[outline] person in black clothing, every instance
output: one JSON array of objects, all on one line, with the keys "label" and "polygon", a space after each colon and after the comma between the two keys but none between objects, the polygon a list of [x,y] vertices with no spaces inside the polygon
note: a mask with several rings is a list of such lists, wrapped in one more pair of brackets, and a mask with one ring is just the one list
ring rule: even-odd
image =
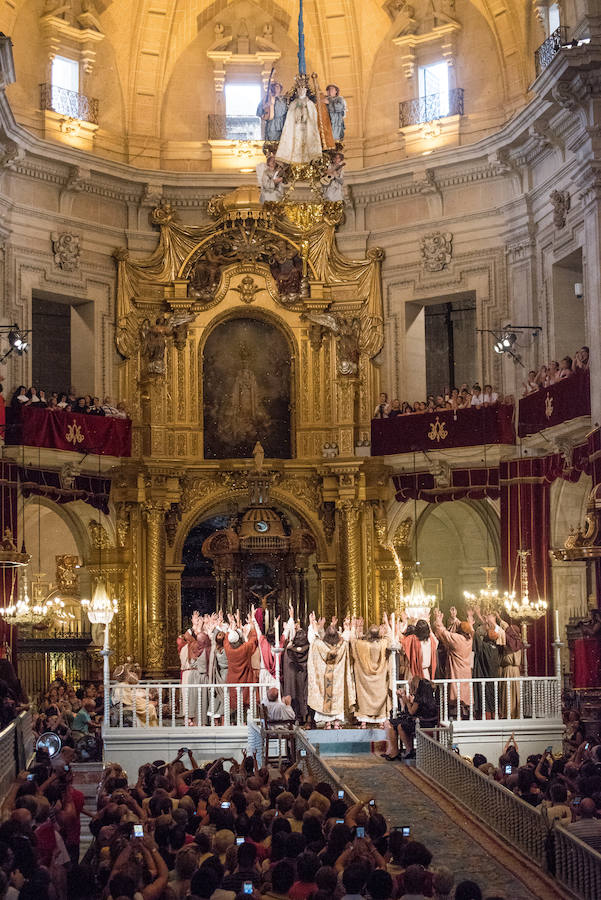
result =
[{"label": "person in black clothing", "polygon": [[[391,715],[390,722],[386,727],[388,739],[395,743],[397,733],[406,749],[405,759],[415,759],[414,740],[417,719],[423,727],[434,727],[438,721],[438,706],[432,682],[414,676],[409,683],[409,694],[402,688],[398,690],[399,708],[396,717]],[[395,755],[383,754],[383,758],[392,760],[400,758],[400,754]]]}]

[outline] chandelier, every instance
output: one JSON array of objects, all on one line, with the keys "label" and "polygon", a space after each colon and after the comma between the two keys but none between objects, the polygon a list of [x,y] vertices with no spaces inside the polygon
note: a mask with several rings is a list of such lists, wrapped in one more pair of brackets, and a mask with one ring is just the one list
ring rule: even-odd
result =
[{"label": "chandelier", "polygon": [[108,652],[108,647],[109,627],[118,609],[118,602],[116,598],[109,598],[104,580],[99,580],[93,593],[91,601],[82,599],[81,604],[87,612],[88,618],[91,624],[97,624],[104,625],[105,630],[104,635],[104,650]]},{"label": "chandelier", "polygon": [[527,561],[531,550],[517,550],[520,581],[520,595],[517,596],[515,590],[511,592],[505,592],[503,596],[503,602],[506,610],[510,617],[520,621],[528,620],[535,621],[547,613],[548,606],[547,601],[539,596],[534,602],[529,596],[528,573],[528,565]]},{"label": "chandelier", "polygon": [[401,604],[405,611],[409,619],[424,619],[429,622],[431,611],[436,602],[436,597],[433,595],[426,594],[424,583],[418,568],[420,562],[416,562],[416,567],[410,592],[401,596]]},{"label": "chandelier", "polygon": [[37,573],[34,577],[34,582],[32,586],[31,597],[29,592],[26,572],[24,571],[20,578],[20,586],[18,596],[14,601],[12,597],[8,606],[0,608],[0,614],[9,624],[47,626],[54,619],[65,621],[69,618],[73,618],[72,614],[67,611],[63,600],[50,590],[51,586],[48,582],[42,582],[43,573]]},{"label": "chandelier", "polygon": [[493,587],[492,580],[493,573],[496,572],[496,566],[482,566],[486,580],[486,586],[480,589],[478,595],[465,590],[463,592],[464,599],[469,603],[477,605],[483,615],[492,614],[498,612],[500,604],[499,595],[499,591]]}]

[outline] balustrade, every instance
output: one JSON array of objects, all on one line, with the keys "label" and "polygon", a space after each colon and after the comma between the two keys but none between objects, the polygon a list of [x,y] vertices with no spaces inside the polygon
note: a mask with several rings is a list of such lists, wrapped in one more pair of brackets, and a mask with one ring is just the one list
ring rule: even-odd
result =
[{"label": "balustrade", "polygon": [[402,128],[434,121],[442,118],[464,114],[464,88],[455,88],[443,93],[434,93],[421,97],[403,101],[399,105],[399,127]]},{"label": "balustrade", "polygon": [[568,31],[567,26],[560,26],[551,33],[547,39],[541,44],[535,52],[535,68],[537,77],[540,75],[567,42],[567,37]]},{"label": "balustrade", "polygon": [[105,710],[104,728],[194,727],[189,724],[192,716],[197,723],[210,727],[214,726],[217,719],[225,725],[243,726],[259,718],[259,707],[267,687],[256,684],[183,684],[178,681],[142,681],[135,685],[118,682],[110,682],[111,706]]},{"label": "balustrade", "polygon": [[89,97],[81,93],[64,88],[48,83],[40,84],[41,102],[41,109],[53,111],[68,118],[84,121],[95,125],[99,125],[98,118],[99,105],[97,99]]}]

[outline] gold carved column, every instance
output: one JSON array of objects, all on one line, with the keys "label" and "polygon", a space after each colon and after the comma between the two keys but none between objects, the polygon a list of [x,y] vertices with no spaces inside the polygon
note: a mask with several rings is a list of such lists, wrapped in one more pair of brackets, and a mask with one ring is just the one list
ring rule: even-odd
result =
[{"label": "gold carved column", "polygon": [[340,614],[344,616],[348,612],[352,616],[360,616],[364,613],[361,593],[361,537],[360,520],[362,503],[356,500],[344,499],[338,503],[339,517],[339,532],[341,593],[339,607]]},{"label": "gold carved column", "polygon": [[145,623],[146,669],[149,678],[159,678],[165,675],[168,667],[169,651],[167,639],[167,600],[165,566],[166,536],[164,519],[166,508],[165,502],[150,499],[143,505],[146,528],[146,619]]},{"label": "gold carved column", "polygon": [[168,645],[168,667],[179,674],[180,664],[177,651],[177,637],[182,632],[181,609],[181,576],[185,565],[173,565],[166,568],[166,596],[167,618],[167,633],[166,638]]},{"label": "gold carved column", "polygon": [[338,615],[336,596],[337,567],[335,563],[325,563],[321,562],[316,564],[319,576],[320,600],[319,614],[325,617],[328,624],[332,616]]}]

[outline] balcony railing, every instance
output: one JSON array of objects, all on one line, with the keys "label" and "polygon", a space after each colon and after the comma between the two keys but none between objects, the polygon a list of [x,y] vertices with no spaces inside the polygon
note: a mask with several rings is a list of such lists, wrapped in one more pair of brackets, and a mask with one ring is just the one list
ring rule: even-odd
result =
[{"label": "balcony railing", "polygon": [[518,435],[522,437],[539,432],[575,418],[591,416],[590,395],[590,379],[588,370],[584,370],[554,384],[530,394],[520,400],[518,416]]},{"label": "balcony railing", "polygon": [[538,77],[541,73],[551,62],[558,53],[562,47],[566,45],[568,32],[567,26],[559,26],[539,47],[535,52],[535,64],[536,76]]},{"label": "balcony railing", "polygon": [[66,117],[98,125],[98,100],[77,92],[56,86],[49,83],[40,84],[41,100],[41,109],[53,111]]},{"label": "balcony railing", "polygon": [[399,106],[399,127],[402,128],[429,122],[447,117],[464,114],[464,88],[455,88],[443,93],[435,93],[401,102]]},{"label": "balcony railing", "polygon": [[208,134],[209,140],[255,141],[261,141],[261,119],[256,116],[225,116],[212,114],[208,116]]}]

